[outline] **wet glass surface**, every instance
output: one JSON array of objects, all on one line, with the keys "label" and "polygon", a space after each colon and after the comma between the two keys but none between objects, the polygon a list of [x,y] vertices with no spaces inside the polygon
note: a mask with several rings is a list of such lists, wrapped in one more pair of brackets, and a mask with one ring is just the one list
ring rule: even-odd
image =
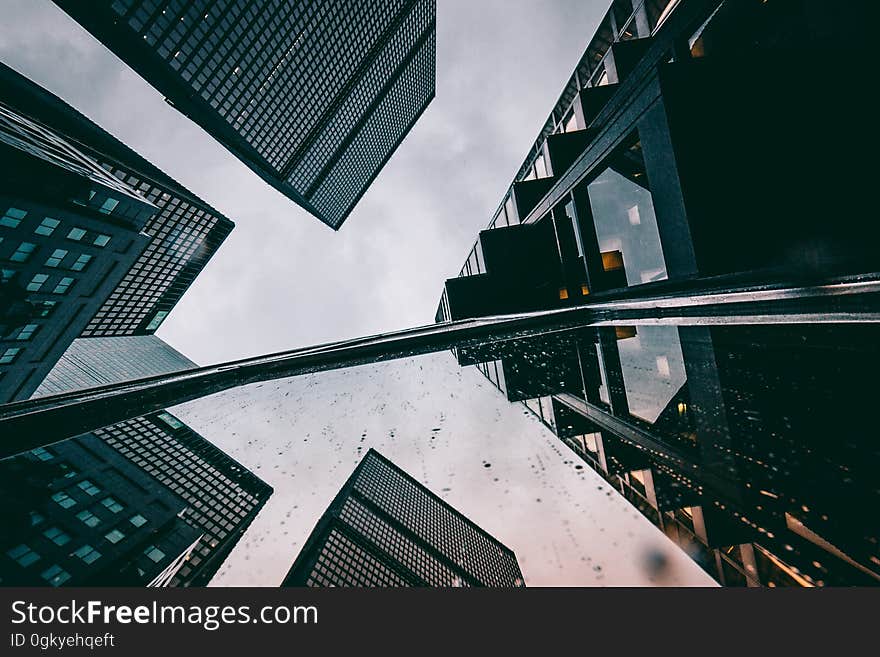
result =
[{"label": "wet glass surface", "polygon": [[[275,490],[252,522],[246,480],[227,481],[218,495],[232,511],[185,498],[183,516],[201,527],[205,559],[218,559],[213,585],[278,585],[318,520],[367,451],[375,448],[426,487],[515,552],[527,585],[871,585],[880,581],[878,447],[872,383],[880,361],[877,324],[733,324],[720,318],[694,318],[685,325],[658,320],[596,326],[458,347],[450,351],[248,385],[176,406],[146,423],[133,420],[122,433],[102,429],[93,435],[173,490],[188,476],[165,467],[193,445],[154,439],[149,455],[135,449],[140,431],[194,431]],[[35,549],[70,523],[92,521],[103,534],[91,546],[100,552],[118,524],[102,497],[112,486],[113,459],[89,442],[107,478],[87,472],[89,466],[62,459],[63,442],[25,456],[33,470],[44,463],[48,485],[5,514],[15,534],[6,540],[18,560],[34,558],[19,545]],[[243,528],[243,535],[229,555],[214,556],[213,536],[224,545]],[[90,502],[85,477],[100,489]],[[177,541],[194,540],[182,527]],[[204,487],[219,486],[207,472]],[[24,460],[5,460],[7,471]]]}]

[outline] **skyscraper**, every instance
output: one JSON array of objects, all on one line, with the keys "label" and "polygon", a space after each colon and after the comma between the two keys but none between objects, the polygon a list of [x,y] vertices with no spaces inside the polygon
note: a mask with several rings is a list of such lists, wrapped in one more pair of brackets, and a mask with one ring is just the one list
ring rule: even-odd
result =
[{"label": "skyscraper", "polygon": [[[167,578],[172,586],[198,586],[207,584],[271,495],[271,487],[171,414],[163,411],[100,428],[90,434],[136,469],[149,476],[184,504],[179,517],[199,531],[199,539],[185,563]],[[83,338],[75,341],[49,374],[35,396],[60,393],[178,371],[197,365],[154,335],[105,338]]]},{"label": "skyscraper", "polygon": [[3,180],[4,219],[0,220],[0,251],[5,281],[0,359],[0,403],[29,397],[71,342],[78,337],[144,335],[155,331],[229,233],[234,224],[57,97],[7,67],[0,65],[0,100],[4,105],[4,157],[15,157],[3,166],[18,173]]},{"label": "skyscraper", "polygon": [[266,181],[329,226],[337,230],[435,95],[435,0],[379,0],[369,3],[346,0],[295,2],[291,0],[103,0],[87,3],[65,0],[55,2],[164,95],[169,103],[201,126]]},{"label": "skyscraper", "polygon": [[187,506],[182,500],[93,435],[88,434],[0,462],[0,487],[5,501],[1,513],[3,530],[0,534],[0,583],[7,586],[166,585],[192,556],[202,533],[179,517]]},{"label": "skyscraper", "polygon": [[195,363],[154,335],[80,338],[73,342],[46,377],[33,396],[43,396],[169,373],[196,367]]},{"label": "skyscraper", "polygon": [[524,586],[523,578],[513,552],[470,521],[373,449],[370,449],[319,521],[283,582],[281,586],[432,586],[436,587],[471,586]]},{"label": "skyscraper", "polygon": [[[841,173],[826,165],[859,158],[870,100],[858,80],[870,75],[871,56],[856,38],[845,44],[847,67],[838,67],[822,57],[840,28],[863,30],[870,23],[865,4],[732,2],[692,0],[614,1],[606,14],[488,225],[480,234],[457,277],[446,280],[436,314],[437,322],[518,312],[583,306],[584,316],[608,323],[600,328],[455,350],[460,365],[474,365],[511,401],[519,401],[722,584],[747,586],[878,584],[877,526],[858,510],[876,506],[876,480],[867,470],[858,483],[848,474],[875,460],[873,445],[854,438],[841,450],[823,448],[829,434],[862,435],[874,421],[860,412],[871,404],[849,385],[877,367],[874,329],[675,326],[661,317],[708,314],[708,307],[727,317],[748,306],[755,314],[787,307],[795,311],[858,312],[874,307],[870,293],[859,299],[857,287],[877,280],[877,258],[864,241],[870,219],[859,209],[861,191],[871,185],[863,170]],[[819,303],[809,295],[849,284],[855,295]],[[829,74],[842,93],[817,99],[812,88]],[[848,349],[834,352],[830,334]],[[834,409],[853,408],[844,419]]]}]

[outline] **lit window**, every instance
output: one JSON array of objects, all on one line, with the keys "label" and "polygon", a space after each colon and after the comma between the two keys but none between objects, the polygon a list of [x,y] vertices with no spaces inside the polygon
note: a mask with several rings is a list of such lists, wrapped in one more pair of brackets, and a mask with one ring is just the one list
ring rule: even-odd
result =
[{"label": "lit window", "polygon": [[107,497],[100,502],[108,509],[113,513],[117,513],[123,509],[123,505],[111,497]]},{"label": "lit window", "polygon": [[59,528],[53,526],[43,531],[43,535],[57,545],[60,546],[64,545],[70,542],[71,538],[68,534]]},{"label": "lit window", "polygon": [[95,239],[93,243],[95,246],[102,247],[106,246],[109,242],[111,238],[109,235],[99,234]]},{"label": "lit window", "polygon": [[69,288],[75,280],[70,277],[63,277],[56,286],[53,291],[54,294],[66,294]]},{"label": "lit window", "polygon": [[54,455],[44,448],[41,447],[31,450],[31,454],[35,456],[42,461],[47,461],[53,459]]},{"label": "lit window", "polygon": [[164,552],[155,546],[151,545],[144,550],[144,554],[151,560],[156,563],[159,563],[166,556]]},{"label": "lit window", "polygon": [[46,261],[45,266],[54,268],[58,267],[68,253],[68,251],[63,249],[56,249],[50,257]]},{"label": "lit window", "polygon": [[171,427],[176,429],[181,428],[185,425],[176,418],[170,414],[166,412],[158,413],[158,417]]},{"label": "lit window", "polygon": [[21,544],[5,552],[9,557],[16,561],[21,567],[27,567],[40,559],[40,556],[25,544]]},{"label": "lit window", "polygon": [[85,236],[86,232],[83,228],[74,227],[69,231],[66,238],[75,241],[79,241]]},{"label": "lit window", "polygon": [[100,519],[96,515],[91,512],[87,510],[83,510],[76,515],[77,518],[85,524],[90,527],[95,527],[101,523]]},{"label": "lit window", "polygon": [[136,527],[140,527],[144,525],[149,521],[140,514],[136,514],[129,519],[130,523]]},{"label": "lit window", "polygon": [[50,236],[61,222],[52,218],[46,217],[41,222],[34,232],[41,235]]},{"label": "lit window", "polygon": [[101,492],[99,488],[90,481],[86,479],[78,482],[77,486],[89,495],[93,496]]},{"label": "lit window", "polygon": [[71,578],[71,575],[57,565],[53,565],[41,573],[41,577],[52,586],[59,586],[63,584]]},{"label": "lit window", "polygon": [[117,529],[113,529],[105,535],[106,540],[113,544],[120,542],[125,537],[124,533]]},{"label": "lit window", "polygon": [[88,264],[91,260],[93,256],[86,254],[81,254],[76,260],[70,267],[71,270],[76,271],[82,271]]},{"label": "lit window", "polygon": [[51,499],[61,506],[63,508],[69,508],[76,505],[76,501],[63,491],[59,491],[51,496]]},{"label": "lit window", "polygon": [[18,227],[22,219],[26,216],[27,212],[17,208],[11,207],[6,210],[4,214],[0,219],[0,225],[14,228]]},{"label": "lit window", "polygon": [[19,246],[15,252],[10,256],[9,260],[15,262],[23,263],[27,261],[36,247],[35,243],[23,242]]},{"label": "lit window", "polygon": [[23,327],[20,330],[16,335],[15,339],[21,341],[31,340],[30,339],[40,326],[36,324],[28,324]]},{"label": "lit window", "polygon": [[56,305],[56,301],[42,301],[34,304],[37,309],[36,316],[42,318],[47,317],[51,314],[54,309]]},{"label": "lit window", "polygon": [[20,348],[7,348],[0,356],[0,365],[4,364],[8,364],[13,362],[21,350]]},{"label": "lit window", "polygon": [[100,558],[101,554],[90,545],[86,544],[74,551],[73,554],[83,560],[85,563],[90,564]]},{"label": "lit window", "polygon": [[40,290],[42,286],[48,278],[48,275],[44,274],[35,274],[30,281],[26,287],[27,291],[36,292]]},{"label": "lit window", "polygon": [[147,325],[146,330],[151,331],[156,330],[161,324],[163,320],[167,317],[168,313],[167,311],[158,311],[150,323]]},{"label": "lit window", "polygon": [[99,209],[100,212],[107,214],[109,214],[118,206],[119,202],[118,200],[108,197],[104,202]]}]

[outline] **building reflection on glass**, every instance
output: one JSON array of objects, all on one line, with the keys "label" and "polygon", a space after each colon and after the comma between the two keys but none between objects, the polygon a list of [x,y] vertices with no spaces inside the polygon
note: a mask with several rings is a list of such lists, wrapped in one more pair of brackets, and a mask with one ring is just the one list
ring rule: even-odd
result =
[{"label": "building reflection on glass", "polygon": [[880,365],[877,325],[639,326],[600,327],[547,338],[502,343],[458,353],[460,362],[483,360],[475,366],[513,401],[520,401],[582,459],[685,550],[713,577],[724,585],[773,586],[873,585],[880,582],[880,554],[875,510],[880,492],[876,430],[869,391],[858,384]]}]

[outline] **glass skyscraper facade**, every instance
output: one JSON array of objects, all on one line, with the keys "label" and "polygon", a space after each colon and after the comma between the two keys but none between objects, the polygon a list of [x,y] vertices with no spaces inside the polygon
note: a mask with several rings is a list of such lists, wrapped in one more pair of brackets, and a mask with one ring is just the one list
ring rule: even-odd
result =
[{"label": "glass skyscraper facade", "polygon": [[332,228],[337,230],[435,95],[436,0],[385,0],[367,3],[345,0],[325,2],[295,2],[288,0],[110,0],[86,3],[57,0],[57,4],[167,97],[167,101],[206,130],[269,183]]},{"label": "glass skyscraper facade", "polygon": [[[809,298],[811,286],[863,284],[876,278],[876,258],[862,242],[868,219],[856,201],[868,181],[860,172],[838,176],[832,163],[855,158],[868,117],[858,79],[869,74],[864,50],[849,49],[845,71],[831,64],[807,67],[805,53],[821,52],[865,8],[806,2],[624,1],[613,2],[489,223],[477,240],[457,276],[446,281],[436,313],[437,322],[511,313],[583,307],[585,319],[605,326],[549,336],[454,349],[460,365],[474,365],[509,401],[520,402],[720,583],[733,586],[876,584],[880,581],[877,525],[865,517],[876,503],[876,477],[865,472],[858,484],[846,474],[877,458],[869,440],[853,439],[837,450],[823,442],[830,435],[862,435],[871,422],[861,411],[869,404],[848,384],[873,369],[875,329],[765,326],[712,327],[747,307],[753,312],[807,311],[821,307]],[[812,87],[833,69],[845,78],[846,93],[812,102]],[[868,297],[830,301],[817,312],[860,312],[872,306]],[[815,139],[808,138],[816,122],[836,127]],[[683,315],[721,314],[689,326]],[[854,222],[844,227],[834,218],[845,215]],[[786,297],[778,290],[802,285]]]},{"label": "glass skyscraper facade", "polygon": [[3,530],[0,534],[0,583],[7,586],[71,586],[166,585],[192,556],[202,532],[179,517],[187,506],[182,500],[91,433],[0,462],[0,485],[4,496]]},{"label": "glass skyscraper facade", "polygon": [[467,586],[523,586],[523,578],[513,552],[497,541],[377,452],[370,449],[313,531],[284,581],[282,586],[435,586],[440,587]]}]

